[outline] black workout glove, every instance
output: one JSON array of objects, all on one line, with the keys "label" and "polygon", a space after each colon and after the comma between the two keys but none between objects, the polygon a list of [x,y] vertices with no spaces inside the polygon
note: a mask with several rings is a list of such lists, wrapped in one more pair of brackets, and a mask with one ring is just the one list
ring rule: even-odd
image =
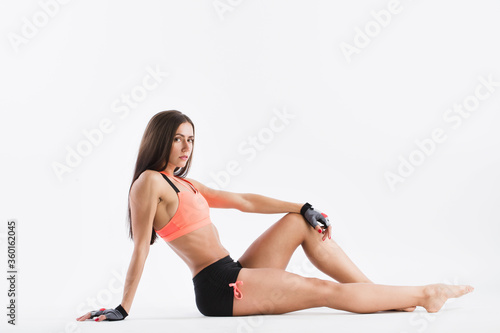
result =
[{"label": "black workout glove", "polygon": [[105,315],[106,317],[105,321],[106,320],[113,321],[121,320],[125,319],[128,315],[128,314],[125,310],[120,304],[114,309],[107,309],[103,308],[98,311],[91,311],[91,315],[90,319],[97,317],[101,315]]},{"label": "black workout glove", "polygon": [[313,228],[321,224],[321,228],[325,229],[332,224],[330,223],[327,215],[313,208],[310,203],[305,203],[301,209],[300,213]]}]

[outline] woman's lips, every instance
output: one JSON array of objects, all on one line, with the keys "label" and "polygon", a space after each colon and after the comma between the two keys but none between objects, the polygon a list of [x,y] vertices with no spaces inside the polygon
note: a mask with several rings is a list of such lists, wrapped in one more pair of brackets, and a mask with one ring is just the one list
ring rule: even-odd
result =
[{"label": "woman's lips", "polygon": [[187,160],[189,158],[186,156],[181,156],[180,158],[184,160]]}]

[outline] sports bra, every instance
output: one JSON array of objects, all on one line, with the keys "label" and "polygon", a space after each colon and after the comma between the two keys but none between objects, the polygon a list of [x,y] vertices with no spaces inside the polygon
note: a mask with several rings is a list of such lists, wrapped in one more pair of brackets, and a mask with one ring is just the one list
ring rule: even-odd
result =
[{"label": "sports bra", "polygon": [[192,183],[182,178],[176,177],[176,180],[181,180],[188,183],[194,190],[189,189],[189,191],[179,191],[177,187],[172,183],[165,172],[160,171],[161,174],[177,193],[179,203],[177,210],[174,215],[166,225],[159,230],[155,230],[158,235],[168,242],[200,228],[204,226],[212,223],[209,214],[209,206],[206,200],[199,191]]}]

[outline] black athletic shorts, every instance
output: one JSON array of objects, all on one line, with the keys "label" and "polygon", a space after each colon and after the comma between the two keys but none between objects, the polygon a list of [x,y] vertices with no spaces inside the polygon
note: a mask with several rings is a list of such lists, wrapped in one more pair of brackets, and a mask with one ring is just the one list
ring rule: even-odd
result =
[{"label": "black athletic shorts", "polygon": [[234,289],[228,285],[235,282],[242,267],[238,260],[236,263],[229,255],[202,269],[193,279],[194,288],[196,299],[196,304],[199,311],[206,316],[233,316]]}]

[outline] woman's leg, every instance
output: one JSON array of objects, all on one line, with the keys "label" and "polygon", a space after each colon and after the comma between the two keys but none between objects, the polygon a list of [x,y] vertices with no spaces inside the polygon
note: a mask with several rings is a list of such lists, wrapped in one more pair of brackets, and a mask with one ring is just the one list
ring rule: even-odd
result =
[{"label": "woman's leg", "polygon": [[243,267],[250,268],[274,268],[285,269],[292,255],[298,246],[302,245],[306,255],[311,262],[321,271],[341,283],[352,283],[371,282],[349,258],[340,247],[333,239],[327,239],[322,242],[322,235],[315,231],[305,220],[299,213],[288,213],[262,234],[246,251],[239,260]]},{"label": "woman's leg", "polygon": [[233,315],[278,314],[304,309],[324,306],[336,309],[359,313],[369,313],[397,308],[406,308],[416,306],[424,306],[428,312],[438,312],[448,298],[461,296],[473,290],[470,286],[431,285],[423,286],[389,286],[370,283],[351,283],[341,284],[331,281],[327,281],[315,278],[307,278],[279,269],[268,268],[254,269],[242,268],[237,278],[244,283],[238,285],[243,297],[234,300],[233,309]]}]

